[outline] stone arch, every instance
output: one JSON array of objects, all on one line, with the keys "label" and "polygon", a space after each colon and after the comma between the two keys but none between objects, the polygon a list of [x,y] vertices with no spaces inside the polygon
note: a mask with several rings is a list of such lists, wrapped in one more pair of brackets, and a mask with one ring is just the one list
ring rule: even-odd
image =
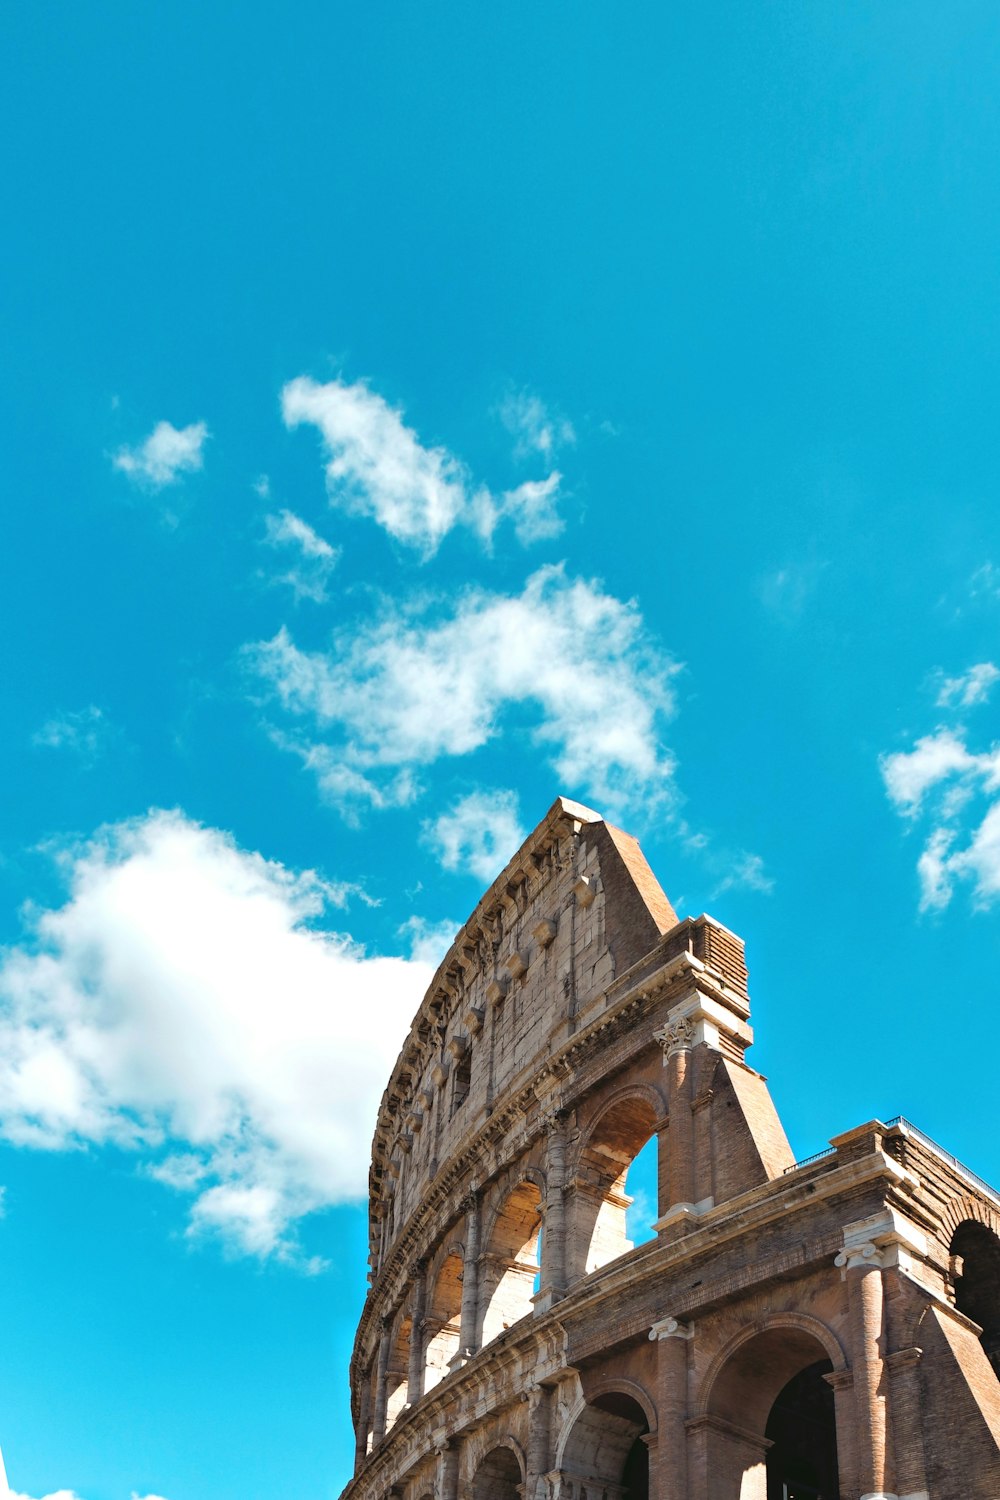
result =
[{"label": "stone arch", "polygon": [[450,1362],[459,1351],[461,1327],[462,1286],[464,1274],[464,1260],[459,1247],[453,1244],[448,1247],[438,1267],[428,1299],[425,1321],[424,1392],[429,1391],[449,1373]]},{"label": "stone arch", "polygon": [[586,1401],[592,1404],[602,1397],[616,1392],[631,1397],[642,1410],[645,1416],[649,1432],[654,1434],[658,1428],[657,1410],[652,1397],[642,1384],[627,1377],[616,1375],[602,1378],[594,1382],[587,1382]]},{"label": "stone arch", "polygon": [[471,1500],[520,1500],[525,1478],[525,1468],[522,1454],[517,1444],[510,1438],[503,1438],[480,1459],[473,1476],[471,1488]]},{"label": "stone arch", "polygon": [[649,1452],[644,1439],[650,1431],[647,1413],[648,1401],[640,1402],[632,1391],[624,1389],[633,1382],[609,1380],[605,1389],[577,1402],[566,1424],[558,1447],[557,1470],[564,1487],[561,1493],[571,1496],[601,1494],[606,1489],[620,1500],[649,1500]]},{"label": "stone arch", "polygon": [[568,1271],[571,1280],[603,1266],[633,1247],[626,1230],[626,1211],[632,1201],[624,1190],[628,1171],[640,1151],[662,1126],[666,1108],[658,1090],[648,1084],[636,1083],[618,1088],[604,1103],[582,1135],[571,1180],[573,1220]]},{"label": "stone arch", "polygon": [[840,1342],[826,1325],[808,1316],[788,1313],[764,1319],[738,1331],[714,1360],[703,1381],[695,1425],[695,1439],[700,1448],[699,1459],[713,1476],[713,1500],[763,1500],[801,1485],[824,1500],[839,1494],[838,1443],[833,1393],[824,1375],[846,1367]]},{"label": "stone arch", "polygon": [[534,1174],[525,1174],[506,1194],[493,1216],[485,1251],[480,1262],[480,1303],[482,1310],[480,1346],[485,1345],[514,1323],[531,1313],[535,1282],[539,1269],[539,1238],[541,1223],[542,1195]]},{"label": "stone arch", "polygon": [[956,1308],[981,1328],[980,1342],[994,1372],[1000,1378],[1000,1238],[992,1226],[981,1218],[963,1220],[954,1228],[949,1247]]},{"label": "stone arch", "polygon": [[945,1242],[949,1244],[961,1224],[972,1221],[982,1224],[1000,1238],[1000,1213],[971,1193],[951,1200],[941,1214],[941,1222],[944,1233]]}]

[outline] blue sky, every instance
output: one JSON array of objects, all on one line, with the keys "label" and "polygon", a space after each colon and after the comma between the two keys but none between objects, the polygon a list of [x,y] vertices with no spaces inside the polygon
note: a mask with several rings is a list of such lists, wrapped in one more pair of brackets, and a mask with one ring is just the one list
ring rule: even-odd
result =
[{"label": "blue sky", "polygon": [[4,9],[4,490],[0,569],[4,679],[0,840],[0,1265],[4,1292],[0,1443],[14,1494],[102,1500],[253,1500],[338,1493],[351,1468],[345,1368],[365,1282],[364,1188],[373,1108],[396,1045],[448,933],[559,791],[597,806],[635,832],[678,909],[710,912],[748,940],[757,1047],[797,1155],[864,1119],[904,1112],[987,1178],[1000,1179],[993,1090],[968,1064],[988,1044],[1000,891],[1000,531],[997,9],[987,4],[573,6],[89,5],[39,3]]}]

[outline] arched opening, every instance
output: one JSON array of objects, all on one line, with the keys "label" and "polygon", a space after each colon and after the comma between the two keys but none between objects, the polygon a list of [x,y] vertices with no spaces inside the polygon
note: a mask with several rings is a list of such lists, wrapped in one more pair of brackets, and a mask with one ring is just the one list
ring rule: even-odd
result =
[{"label": "arched opening", "polygon": [[447,1256],[438,1273],[425,1322],[426,1336],[424,1391],[430,1391],[449,1371],[449,1362],[457,1353],[460,1345],[463,1262],[456,1252]]},{"label": "arched opening", "polygon": [[982,1328],[980,1341],[994,1371],[1000,1379],[1000,1240],[986,1225],[970,1220],[959,1225],[951,1241],[956,1307]]},{"label": "arched opening", "polygon": [[[574,1208],[577,1228],[572,1241],[583,1253],[583,1263],[570,1267],[571,1278],[597,1269],[634,1247],[629,1232],[628,1212],[636,1203],[625,1188],[633,1164],[654,1136],[656,1114],[648,1098],[640,1095],[622,1098],[601,1117],[582,1150],[575,1179]],[[643,1194],[647,1195],[651,1223],[657,1216],[655,1144],[642,1163]],[[646,1185],[652,1158],[652,1182]]]},{"label": "arched opening", "polygon": [[713,1476],[712,1500],[839,1500],[836,1426],[833,1393],[823,1376],[833,1368],[826,1349],[815,1335],[799,1326],[779,1326],[764,1330],[740,1343],[713,1381],[703,1436],[707,1469]]},{"label": "arched opening", "polygon": [[767,1500],[838,1500],[839,1488],[833,1391],[824,1377],[833,1367],[825,1358],[799,1372],[780,1391],[772,1407],[765,1429],[765,1438],[773,1444],[766,1456]]},{"label": "arched opening", "polygon": [[539,1234],[541,1218],[541,1194],[534,1182],[524,1181],[508,1194],[495,1220],[485,1255],[480,1263],[480,1296],[484,1309],[481,1342],[484,1346],[511,1325],[532,1312],[532,1302],[539,1270]]},{"label": "arched opening", "polygon": [[564,1483],[563,1493],[574,1497],[602,1492],[602,1486],[608,1486],[617,1500],[649,1500],[649,1469],[648,1448],[644,1438],[649,1429],[645,1413],[635,1398],[620,1392],[611,1392],[598,1397],[579,1414],[565,1443],[558,1472]]},{"label": "arched opening", "polygon": [[523,1478],[520,1464],[514,1452],[508,1447],[497,1447],[487,1454],[476,1471],[472,1489],[472,1500],[520,1500],[521,1488]]},{"label": "arched opening", "polygon": [[411,1333],[412,1326],[410,1317],[401,1315],[397,1320],[391,1343],[386,1373],[386,1430],[390,1430],[408,1403],[408,1377]]}]

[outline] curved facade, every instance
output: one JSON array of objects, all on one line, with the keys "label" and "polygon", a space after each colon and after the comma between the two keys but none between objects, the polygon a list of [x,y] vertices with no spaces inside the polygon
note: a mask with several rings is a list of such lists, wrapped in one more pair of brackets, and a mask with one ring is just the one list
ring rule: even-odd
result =
[{"label": "curved facade", "polygon": [[[455,940],[416,1016],[379,1109],[370,1180],[370,1290],[358,1329],[350,1378],[358,1457],[350,1500],[516,1500],[859,1500],[859,1496],[990,1500],[1000,1493],[1000,1198],[906,1122],[872,1122],[841,1136],[817,1159],[795,1166],[763,1077],[744,1060],[752,1039],[743,943],[708,916],[679,921],[633,840],[591,811],[561,798],[484,897]],[[658,1203],[648,1205],[654,1238],[633,1247],[628,1238],[626,1176],[633,1159],[655,1138]]]}]

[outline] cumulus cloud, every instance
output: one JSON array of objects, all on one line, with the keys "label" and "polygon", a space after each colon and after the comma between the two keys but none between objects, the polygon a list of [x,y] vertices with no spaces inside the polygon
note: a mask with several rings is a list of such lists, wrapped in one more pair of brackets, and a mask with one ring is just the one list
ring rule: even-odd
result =
[{"label": "cumulus cloud", "polygon": [[939,688],[936,701],[938,707],[970,707],[986,701],[994,685],[1000,677],[1000,672],[993,663],[985,662],[974,665],[965,673],[953,678],[939,677]]},{"label": "cumulus cloud", "polygon": [[241,849],[225,833],[191,822],[178,812],[157,812],[100,831],[89,842],[62,855],[69,894],[63,906],[34,914],[26,942],[0,952],[0,1135],[18,1145],[46,1150],[106,1143],[135,1153],[146,1171],[191,1198],[190,1233],[218,1234],[236,1251],[300,1262],[295,1225],[315,1208],[364,1198],[371,1133],[384,1081],[433,970],[424,960],[369,956],[347,936],[319,923],[353,891]]},{"label": "cumulus cloud", "polygon": [[175,483],[182,474],[199,471],[203,465],[203,447],[209,435],[205,422],[198,422],[181,429],[175,428],[170,422],[162,421],[157,423],[147,438],[135,447],[123,446],[113,455],[112,462],[114,468],[126,474],[129,479],[142,486],[158,490]]},{"label": "cumulus cloud", "polygon": [[320,431],[325,451],[327,491],[331,502],[349,513],[372,518],[398,541],[431,557],[446,534],[459,523],[473,528],[488,542],[500,520],[511,518],[519,540],[528,543],[553,534],[560,524],[555,508],[560,476],[556,474],[496,497],[484,486],[475,484],[466,466],[445,448],[425,446],[399,412],[362,381],[352,384],[335,380],[322,384],[303,376],[290,381],[282,390],[282,414],[289,429],[308,423]]},{"label": "cumulus cloud", "polygon": [[100,708],[93,704],[83,709],[58,715],[47,721],[32,737],[32,744],[41,748],[69,751],[86,764],[94,764],[115,736],[115,731]]},{"label": "cumulus cloud", "polygon": [[311,654],[298,649],[285,627],[272,639],[247,649],[247,664],[290,714],[309,724],[310,740],[322,744],[323,770],[339,765],[362,778],[361,796],[374,803],[370,788],[398,788],[400,772],[410,793],[414,769],[445,757],[470,755],[510,728],[527,730],[533,743],[544,751],[566,790],[592,796],[610,811],[641,800],[662,805],[673,793],[674,760],[661,743],[661,726],[674,710],[672,678],[677,668],[648,637],[637,606],[606,593],[597,582],[568,578],[560,565],[536,571],[518,596],[471,590],[454,603],[405,612],[387,606],[376,622],[354,633],[336,634],[329,651]]},{"label": "cumulus cloud", "polygon": [[424,838],[438,854],[445,869],[470,873],[486,883],[492,881],[519,847],[526,835],[520,821],[517,795],[512,791],[478,792],[463,797],[435,820],[424,824]]},{"label": "cumulus cloud", "polygon": [[328,602],[327,583],[340,555],[340,549],[336,549],[313,529],[306,521],[287,509],[282,509],[276,514],[268,514],[265,518],[265,543],[280,552],[293,555],[294,560],[286,570],[278,575],[275,580],[291,588],[296,600],[306,599],[318,603]]},{"label": "cumulus cloud", "polygon": [[559,449],[575,443],[576,435],[571,423],[566,419],[550,411],[538,396],[528,391],[510,391],[497,409],[501,422],[515,440],[515,456],[521,460],[537,454],[549,460]]},{"label": "cumulus cloud", "polygon": [[[911,749],[881,756],[880,767],[887,795],[899,813],[914,827],[924,818],[930,827],[917,863],[921,910],[940,910],[948,905],[959,882],[969,882],[976,907],[990,907],[1000,894],[1000,744],[982,750],[972,749],[966,729],[956,726],[939,726],[933,733],[918,738]],[[954,681],[955,690],[939,701],[939,706],[968,706],[981,700],[978,687],[985,681],[984,694],[991,684],[978,666]]]}]

